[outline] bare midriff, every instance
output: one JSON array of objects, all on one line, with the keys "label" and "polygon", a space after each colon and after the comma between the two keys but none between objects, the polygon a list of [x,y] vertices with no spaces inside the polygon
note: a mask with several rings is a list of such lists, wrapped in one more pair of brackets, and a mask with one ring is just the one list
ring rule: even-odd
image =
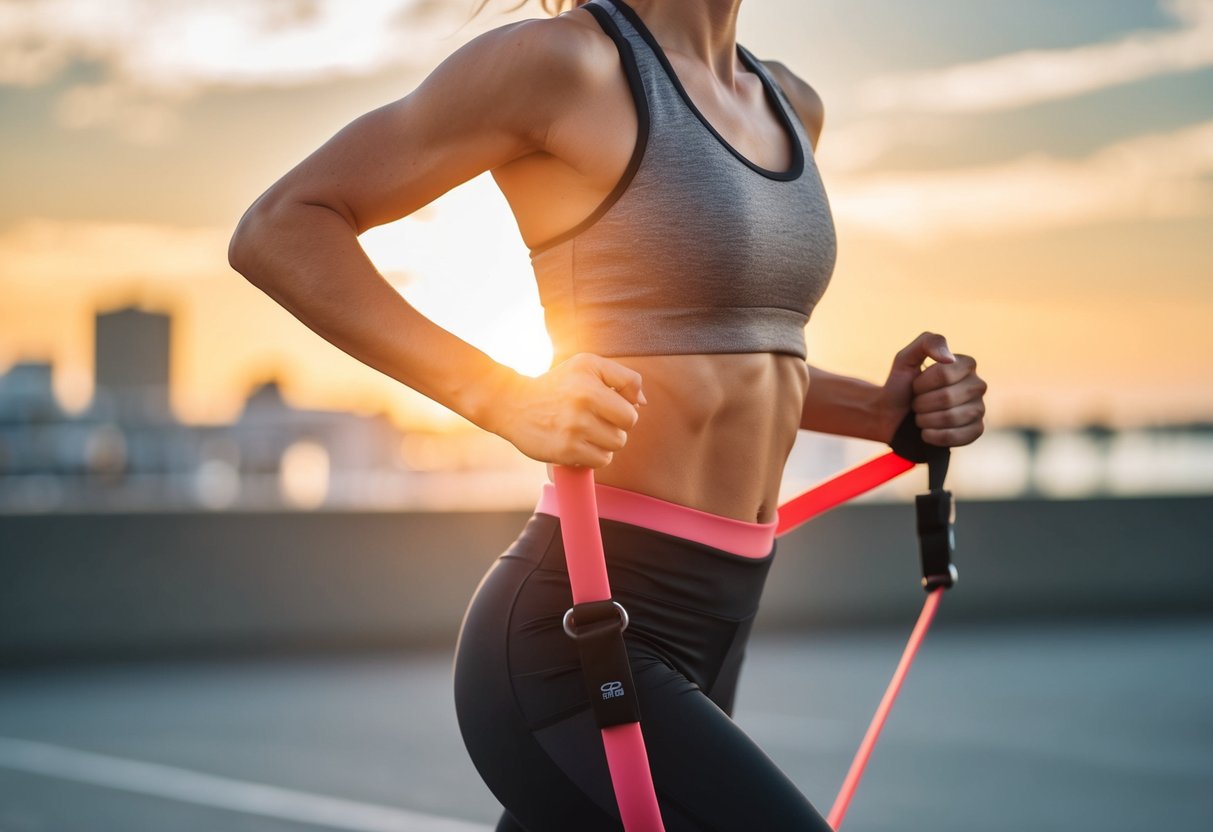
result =
[{"label": "bare midriff", "polygon": [[647,404],[639,408],[639,419],[611,463],[595,472],[595,481],[726,517],[764,524],[775,519],[782,471],[798,430],[809,379],[806,362],[791,354],[736,354],[612,357],[641,375]]}]

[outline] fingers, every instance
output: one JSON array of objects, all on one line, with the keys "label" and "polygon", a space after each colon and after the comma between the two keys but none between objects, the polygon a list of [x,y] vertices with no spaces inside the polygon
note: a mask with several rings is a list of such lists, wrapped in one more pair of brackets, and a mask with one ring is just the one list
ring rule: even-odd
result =
[{"label": "fingers", "polygon": [[959,383],[970,377],[975,377],[976,361],[970,356],[964,354],[955,357],[953,363],[940,363],[934,364],[918,373],[913,380],[912,388],[915,395],[920,396],[935,390]]},{"label": "fingers", "polygon": [[614,452],[609,452],[587,442],[581,442],[577,447],[571,450],[568,459],[559,464],[597,469],[609,465],[613,460]]},{"label": "fingers", "polygon": [[639,417],[637,406],[645,402],[638,373],[614,361],[590,354],[579,354],[567,360],[562,367],[559,399],[565,403],[555,431],[561,449],[558,453],[561,463],[597,468],[610,464],[614,454],[626,445],[628,431],[634,427]]},{"label": "fingers", "polygon": [[928,358],[943,364],[950,364],[956,360],[948,346],[945,337],[939,334],[928,332],[923,332],[908,345],[898,352],[894,360],[894,367],[911,368],[917,370]]},{"label": "fingers", "polygon": [[553,450],[553,461],[559,464],[597,468],[605,466],[613,460],[613,455],[625,446],[627,441],[626,431],[609,425],[589,411],[581,411],[572,417],[571,422],[556,432],[557,445]]},{"label": "fingers", "polygon": [[985,413],[984,403],[976,401],[945,410],[923,413],[916,413],[915,420],[916,425],[922,430],[940,430],[967,426],[979,423],[983,420]]},{"label": "fingers", "polygon": [[588,410],[611,426],[626,431],[633,427],[638,419],[637,404],[644,404],[644,396],[640,388],[641,378],[638,373],[616,362],[594,355],[582,354],[569,359],[570,368],[579,376],[574,380],[573,402],[580,408]]},{"label": "fingers", "polygon": [[921,431],[923,441],[928,444],[943,447],[955,447],[969,444],[976,440],[984,431],[984,423],[980,422],[959,428],[945,429],[925,429]]},{"label": "fingers", "polygon": [[[973,376],[955,384],[915,396],[910,407],[919,417],[937,413],[944,413],[964,408],[967,406],[981,404],[986,388],[985,382]],[[935,425],[919,425],[935,427]]]},{"label": "fingers", "polygon": [[606,386],[615,390],[631,404],[647,404],[641,387],[642,380],[640,374],[621,364],[599,356],[583,354],[569,360],[579,360],[597,374]]},{"label": "fingers", "polygon": [[922,371],[913,381],[914,396],[910,406],[916,415],[915,420],[925,442],[939,446],[952,447],[971,443],[984,432],[985,403],[983,398],[988,386],[976,373],[976,362],[972,357],[960,354],[952,364],[936,364]]},{"label": "fingers", "polygon": [[594,391],[583,400],[582,404],[568,414],[567,435],[577,441],[585,441],[606,451],[614,452],[625,446],[627,439],[627,431],[634,427],[638,417],[635,407],[629,404],[613,391]]}]

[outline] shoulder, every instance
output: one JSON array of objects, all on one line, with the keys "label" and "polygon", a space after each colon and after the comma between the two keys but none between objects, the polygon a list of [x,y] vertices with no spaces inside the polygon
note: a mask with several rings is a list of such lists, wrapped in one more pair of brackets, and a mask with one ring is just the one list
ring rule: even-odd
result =
[{"label": "shoulder", "polygon": [[612,77],[618,72],[615,46],[587,13],[578,11],[551,18],[531,19],[505,25],[478,36],[457,50],[435,70],[435,74],[449,71],[459,74],[464,82],[510,93],[511,99],[523,100],[539,98],[544,94],[571,97],[586,91],[582,88]]},{"label": "shoulder", "polygon": [[441,88],[445,92],[460,90],[481,108],[487,108],[504,117],[516,119],[518,123],[536,129],[576,107],[582,106],[598,92],[617,82],[618,60],[616,47],[587,12],[576,10],[553,18],[531,19],[505,25],[477,36],[450,55],[422,84]]},{"label": "shoulder", "polygon": [[822,99],[814,88],[795,74],[779,61],[763,60],[762,63],[772,74],[789,99],[805,127],[814,148],[816,147],[824,125],[824,107]]},{"label": "shoulder", "polygon": [[454,53],[453,57],[475,58],[490,62],[508,62],[508,66],[520,71],[559,74],[586,68],[602,58],[607,51],[614,52],[613,44],[594,21],[589,13],[576,10],[551,18],[528,19],[504,25],[477,36]]}]

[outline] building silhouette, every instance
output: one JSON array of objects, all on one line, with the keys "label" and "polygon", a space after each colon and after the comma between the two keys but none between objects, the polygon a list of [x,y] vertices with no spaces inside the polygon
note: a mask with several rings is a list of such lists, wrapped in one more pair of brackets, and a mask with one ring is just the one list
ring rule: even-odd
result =
[{"label": "building silhouette", "polygon": [[170,405],[171,319],[167,314],[142,310],[136,307],[127,307],[95,315],[95,407],[106,409],[118,419],[151,422],[172,420]]},{"label": "building silhouette", "polygon": [[403,435],[385,415],[299,408],[287,403],[275,379],[266,380],[252,390],[237,420],[227,425],[188,425],[178,421],[171,410],[171,315],[128,306],[96,314],[94,396],[84,412],[72,415],[61,408],[54,395],[50,362],[18,362],[0,377],[0,510],[252,508],[346,506],[405,499],[416,475],[402,462]]}]

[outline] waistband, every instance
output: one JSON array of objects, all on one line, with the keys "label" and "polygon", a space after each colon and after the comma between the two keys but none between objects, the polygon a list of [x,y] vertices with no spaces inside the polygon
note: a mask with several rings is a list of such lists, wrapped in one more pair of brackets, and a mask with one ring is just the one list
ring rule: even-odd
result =
[{"label": "waistband", "polygon": [[[595,483],[599,518],[626,523],[692,541],[744,557],[765,558],[773,549],[777,522],[753,523],[713,514],[632,491]],[[560,518],[559,503],[554,485],[547,483],[542,489],[536,512]]]}]

